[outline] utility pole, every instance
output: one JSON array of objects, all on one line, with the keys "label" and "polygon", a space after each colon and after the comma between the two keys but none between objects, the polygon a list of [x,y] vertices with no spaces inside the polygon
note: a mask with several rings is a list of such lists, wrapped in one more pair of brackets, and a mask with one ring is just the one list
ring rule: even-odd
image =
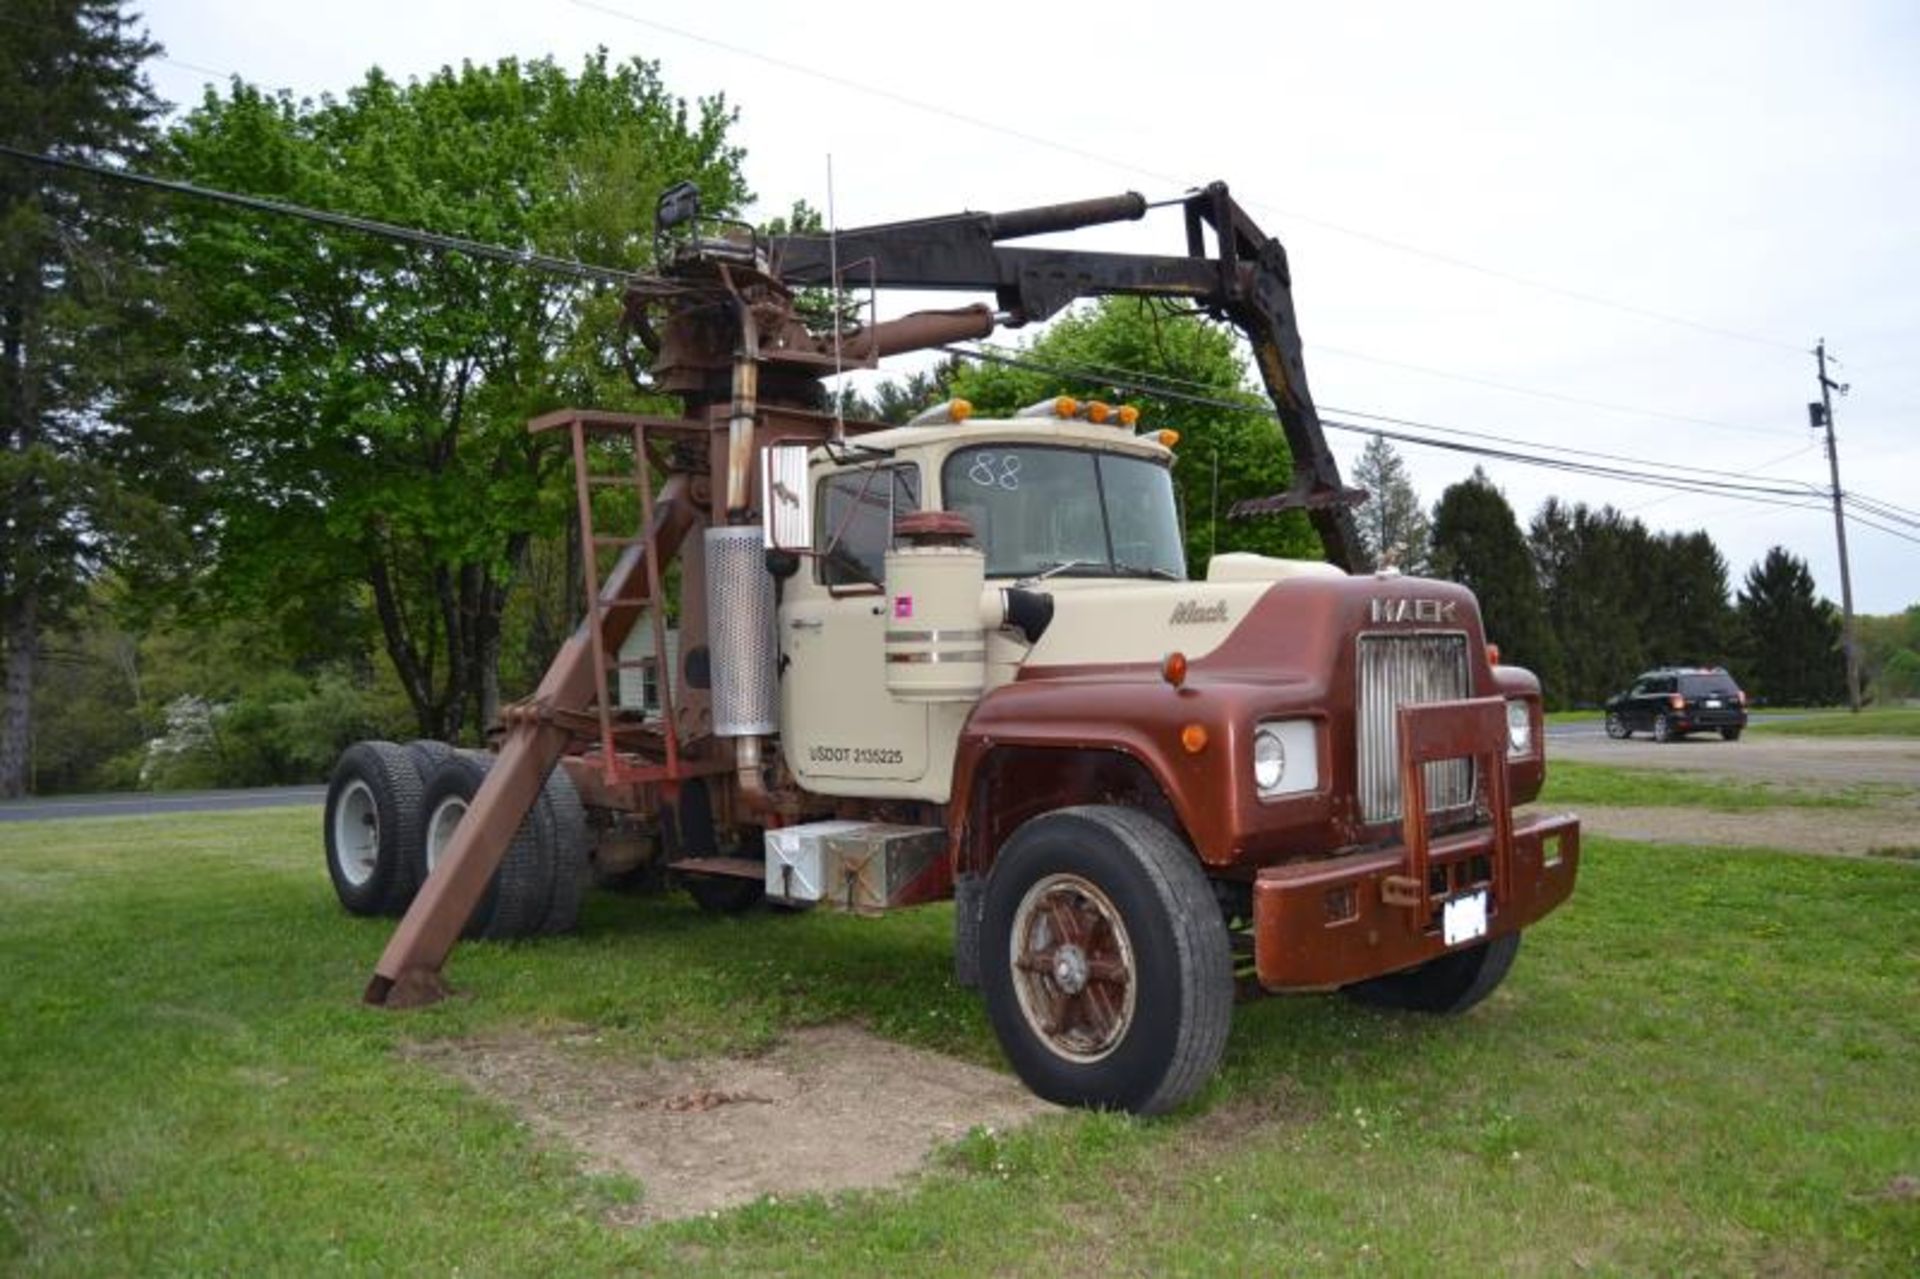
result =
[{"label": "utility pole", "polygon": [[1827,355],[1822,337],[1815,346],[1822,400],[1817,404],[1809,404],[1809,413],[1815,427],[1824,427],[1830,464],[1831,490],[1841,577],[1843,614],[1843,639],[1850,709],[1857,714],[1861,708],[1861,693],[1848,553],[1830,393],[1836,390],[1844,397],[1849,387],[1829,378],[1827,371]]}]

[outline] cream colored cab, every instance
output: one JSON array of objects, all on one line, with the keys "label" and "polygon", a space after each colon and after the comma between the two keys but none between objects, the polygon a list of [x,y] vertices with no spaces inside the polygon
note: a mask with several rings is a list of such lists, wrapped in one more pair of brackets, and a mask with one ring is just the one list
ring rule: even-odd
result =
[{"label": "cream colored cab", "polygon": [[778,621],[783,670],[780,683],[782,746],[789,767],[807,789],[830,794],[900,793],[901,785],[919,782],[928,772],[928,706],[893,698],[885,686],[884,640],[890,620],[884,582],[884,553],[892,544],[892,526],[899,515],[920,509],[923,481],[920,467],[911,460],[890,460],[862,465],[813,469],[814,554],[785,585]]},{"label": "cream colored cab", "polygon": [[[1187,581],[1167,449],[1154,436],[1072,420],[1004,420],[903,428],[870,434],[837,455],[815,449],[806,477],[811,530],[807,555],[783,587],[778,623],[781,658],[781,747],[789,768],[804,787],[819,794],[947,800],[957,739],[978,696],[942,690],[945,679],[915,679],[888,664],[921,660],[920,649],[984,650],[984,673],[973,678],[987,691],[1014,678],[1029,659],[1048,666],[1159,661],[1175,636],[1188,656],[1201,656],[1224,640],[1274,581],[1295,572],[1339,572],[1322,565],[1290,567],[1256,557],[1220,556],[1222,573],[1203,582]],[[925,564],[894,536],[897,519],[911,511],[943,509],[967,514],[979,539],[978,604],[971,624],[948,596],[936,618],[926,610],[926,575],[916,587],[886,580]],[[1016,586],[1054,597],[1054,620],[1036,645],[998,621],[1003,589]]]}]

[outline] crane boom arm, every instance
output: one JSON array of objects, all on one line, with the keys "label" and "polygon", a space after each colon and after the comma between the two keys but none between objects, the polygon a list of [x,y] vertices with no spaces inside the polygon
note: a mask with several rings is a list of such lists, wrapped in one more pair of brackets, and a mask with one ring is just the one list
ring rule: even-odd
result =
[{"label": "crane boom arm", "polygon": [[838,262],[842,279],[888,288],[992,292],[1008,325],[1047,319],[1080,297],[1120,295],[1185,299],[1239,329],[1247,338],[1293,455],[1295,484],[1288,493],[1237,503],[1230,514],[1243,517],[1305,507],[1330,560],[1350,572],[1370,568],[1349,508],[1357,493],[1344,487],[1308,389],[1287,257],[1281,242],[1265,234],[1231,197],[1225,184],[1215,182],[1183,200],[1189,251],[1177,256],[1009,246],[1002,241],[1143,217],[1149,205],[1136,193],[1000,213],[967,213],[843,230],[834,236],[798,235],[775,238],[770,245],[773,270],[790,286],[823,286],[832,283],[832,262]]}]

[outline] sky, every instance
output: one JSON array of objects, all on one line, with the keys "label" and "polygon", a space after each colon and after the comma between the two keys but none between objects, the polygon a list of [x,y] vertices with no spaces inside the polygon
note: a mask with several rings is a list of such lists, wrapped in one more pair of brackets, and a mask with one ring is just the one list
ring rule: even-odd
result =
[{"label": "sky", "polygon": [[[1708,530],[1728,560],[1733,586],[1775,544],[1807,560],[1823,595],[1842,596],[1826,452],[1806,413],[1819,391],[1811,348],[1823,336],[1849,393],[1835,401],[1842,489],[1896,508],[1904,524],[1857,512],[1903,536],[1848,522],[1855,610],[1871,615],[1920,604],[1920,77],[1920,5],[1891,3],[1301,4],[1283,0],[1194,11],[1150,3],[931,6],[646,0],[387,0],[153,0],[134,7],[167,54],[150,72],[161,96],[185,104],[230,75],[306,97],[344,91],[375,65],[403,80],[466,61],[547,56],[574,66],[595,47],[659,63],[666,86],[688,99],[725,95],[761,217],[808,200],[843,226],[1136,191],[1161,200],[1218,178],[1289,253],[1312,393],[1328,419],[1371,413],[1741,477],[1809,486],[1809,510],[1662,490],[1494,461],[1485,464],[1524,524],[1547,497],[1615,506],[1660,531]],[[1176,210],[1141,223],[1077,232],[1074,247],[1179,254],[1184,237]],[[1415,484],[1429,504],[1472,469],[1474,458],[1402,444]],[[1349,474],[1366,437],[1334,430],[1329,438]],[[882,298],[882,315],[966,298]]]}]

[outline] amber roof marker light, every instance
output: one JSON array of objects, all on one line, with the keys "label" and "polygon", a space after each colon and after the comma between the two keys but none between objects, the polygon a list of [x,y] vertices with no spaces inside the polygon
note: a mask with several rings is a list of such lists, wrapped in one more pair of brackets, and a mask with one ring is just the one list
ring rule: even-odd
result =
[{"label": "amber roof marker light", "polygon": [[1175,689],[1183,687],[1186,681],[1188,670],[1187,656],[1177,650],[1166,655],[1162,663],[1160,672],[1163,680]]}]

